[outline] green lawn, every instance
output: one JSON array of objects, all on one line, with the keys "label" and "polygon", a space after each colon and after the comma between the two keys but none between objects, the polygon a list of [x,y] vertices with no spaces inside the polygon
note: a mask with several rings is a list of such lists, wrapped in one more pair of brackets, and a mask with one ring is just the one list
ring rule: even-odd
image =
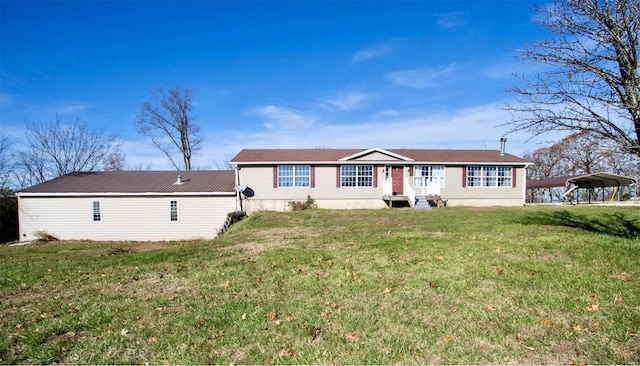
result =
[{"label": "green lawn", "polygon": [[528,364],[627,364],[640,362],[640,208],[569,206],[481,209],[448,208],[422,212],[405,209],[348,211],[315,210],[287,213],[261,212],[231,227],[225,235],[212,241],[159,243],[52,243],[16,247],[0,246],[0,363],[162,364],[372,364],[462,364],[495,363]]}]

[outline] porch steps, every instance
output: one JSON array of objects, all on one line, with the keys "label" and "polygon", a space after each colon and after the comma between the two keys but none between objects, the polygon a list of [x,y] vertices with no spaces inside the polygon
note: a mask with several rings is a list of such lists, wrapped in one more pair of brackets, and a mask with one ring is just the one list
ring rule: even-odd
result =
[{"label": "porch steps", "polygon": [[434,207],[438,207],[438,201],[442,199],[438,196],[416,196],[416,202],[414,208],[414,209],[419,210],[430,210]]}]

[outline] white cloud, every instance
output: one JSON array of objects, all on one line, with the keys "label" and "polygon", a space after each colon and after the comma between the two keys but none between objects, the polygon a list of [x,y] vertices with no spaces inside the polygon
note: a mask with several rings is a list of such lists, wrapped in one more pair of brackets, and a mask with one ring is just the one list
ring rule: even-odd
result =
[{"label": "white cloud", "polygon": [[332,93],[328,96],[322,99],[324,102],[345,111],[348,111],[356,109],[361,106],[367,101],[375,97],[373,95],[355,91],[337,91]]},{"label": "white cloud", "polygon": [[[511,119],[510,113],[503,109],[502,101],[453,110],[427,111],[415,112],[409,115],[397,110],[384,110],[376,112],[369,117],[361,117],[348,123],[317,123],[318,117],[308,117],[306,112],[295,112],[281,107],[269,106],[254,109],[253,112],[266,118],[281,118],[289,120],[276,125],[266,124],[252,128],[232,128],[205,131],[206,135],[202,148],[194,157],[192,163],[199,169],[215,169],[229,155],[234,155],[246,148],[360,148],[365,149],[374,147],[387,148],[462,149],[500,149],[500,138],[508,132],[508,127],[497,126]],[[125,143],[124,149],[127,154],[127,165],[150,164],[152,169],[172,169],[167,160],[146,140]],[[529,135],[523,134],[508,135],[507,152],[517,155],[536,149],[545,136],[529,141]]]},{"label": "white cloud", "polygon": [[440,27],[448,29],[450,28],[459,27],[467,24],[467,20],[465,19],[466,13],[458,11],[454,11],[452,12],[442,13],[438,13],[434,14],[437,23]]},{"label": "white cloud", "polygon": [[434,68],[429,68],[429,67],[389,72],[384,75],[387,80],[397,85],[418,89],[437,87],[447,82],[447,77],[456,71],[459,68],[453,65],[449,65],[444,67]]},{"label": "white cloud", "polygon": [[117,140],[122,144],[122,148],[126,158],[125,163],[125,167],[138,169],[138,168],[154,170],[175,170],[175,169],[168,159],[158,148],[154,146],[150,139],[144,138],[145,139],[127,140]]},{"label": "white cloud", "polygon": [[[449,111],[425,112],[406,117],[397,111],[383,111],[378,113],[371,119],[364,119],[347,124],[325,123],[308,128],[295,130],[287,129],[266,128],[249,131],[217,131],[218,138],[211,137],[207,141],[220,141],[219,136],[225,136],[224,143],[208,144],[206,154],[204,150],[198,156],[210,156],[213,162],[229,152],[238,152],[244,148],[309,148],[321,146],[329,148],[369,148],[373,147],[390,148],[478,149],[485,148],[499,150],[501,138],[509,128],[496,126],[510,118],[509,112],[504,110],[501,103],[496,103]],[[526,142],[528,136],[510,135],[506,151],[517,155],[536,148],[534,142]]]},{"label": "white cloud", "polygon": [[65,115],[78,114],[96,106],[96,102],[77,100],[63,100],[61,101],[57,101],[49,105],[47,105],[43,108],[48,112],[54,114],[61,114]]},{"label": "white cloud", "polygon": [[370,59],[383,56],[389,54],[393,50],[391,46],[386,44],[381,44],[383,45],[378,45],[363,49],[353,54],[351,60],[352,64],[356,64]]},{"label": "white cloud", "polygon": [[297,130],[307,128],[313,125],[317,121],[316,117],[298,112],[291,109],[272,105],[255,108],[250,111],[251,114],[261,117],[263,120],[263,126],[268,129],[274,129]]}]

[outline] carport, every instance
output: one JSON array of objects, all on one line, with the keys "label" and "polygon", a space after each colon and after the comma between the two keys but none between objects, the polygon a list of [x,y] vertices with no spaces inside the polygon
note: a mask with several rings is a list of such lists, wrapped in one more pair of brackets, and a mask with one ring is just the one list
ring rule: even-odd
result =
[{"label": "carport", "polygon": [[[619,192],[619,188],[625,186],[637,187],[637,182],[634,178],[608,173],[601,172],[581,175],[557,177],[527,182],[527,189],[565,187],[564,199],[566,200],[568,195],[575,190],[581,189],[588,189],[588,202],[591,203],[592,199],[592,188],[617,187],[618,199],[620,201]],[[602,201],[605,202],[605,192],[603,188],[602,193]],[[637,195],[636,189],[632,189],[634,200]],[[576,195],[576,203],[578,203],[578,195]]]}]

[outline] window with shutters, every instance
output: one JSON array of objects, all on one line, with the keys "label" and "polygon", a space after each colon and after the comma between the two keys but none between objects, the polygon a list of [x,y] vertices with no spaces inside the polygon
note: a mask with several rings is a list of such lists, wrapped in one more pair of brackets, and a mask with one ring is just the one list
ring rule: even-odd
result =
[{"label": "window with shutters", "polygon": [[373,187],[373,165],[342,165],[340,172],[340,187]]},{"label": "window with shutters", "polygon": [[311,178],[310,173],[311,170],[309,165],[282,165],[278,166],[277,173],[277,187],[310,187]]}]

